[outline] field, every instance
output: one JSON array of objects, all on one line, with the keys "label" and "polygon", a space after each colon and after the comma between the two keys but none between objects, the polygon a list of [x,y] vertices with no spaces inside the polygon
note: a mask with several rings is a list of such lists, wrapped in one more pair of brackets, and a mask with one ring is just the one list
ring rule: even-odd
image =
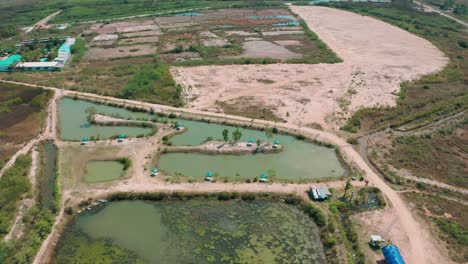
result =
[{"label": "field", "polygon": [[409,192],[404,194],[404,196],[412,207],[416,209],[421,216],[427,220],[434,230],[436,230],[438,236],[448,244],[449,252],[452,259],[460,263],[464,263],[468,261],[468,209],[466,203],[461,203],[433,195],[415,192]]},{"label": "field", "polygon": [[0,83],[0,168],[3,167],[3,163],[7,161],[11,155],[17,151],[21,145],[35,137],[39,134],[45,115],[45,108],[52,93],[35,88],[10,84]]}]

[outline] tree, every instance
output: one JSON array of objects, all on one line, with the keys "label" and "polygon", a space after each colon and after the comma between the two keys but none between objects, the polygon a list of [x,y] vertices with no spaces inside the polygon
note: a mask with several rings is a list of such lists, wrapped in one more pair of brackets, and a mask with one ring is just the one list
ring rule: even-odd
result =
[{"label": "tree", "polygon": [[261,142],[261,140],[259,139],[257,139],[256,143],[258,148],[259,146],[260,148]]},{"label": "tree", "polygon": [[224,129],[222,132],[223,140],[227,142],[228,140],[229,142],[229,133],[228,129]]},{"label": "tree", "polygon": [[266,128],[265,130],[265,134],[268,139],[268,144],[270,140],[273,136],[273,130],[270,128]]},{"label": "tree", "polygon": [[352,188],[352,185],[349,179],[348,181],[347,179],[345,187],[345,192],[343,197],[346,197],[347,196],[347,192]]},{"label": "tree", "polygon": [[238,142],[241,138],[242,137],[242,133],[238,127],[236,130],[232,132],[232,137],[234,141],[234,142]]}]

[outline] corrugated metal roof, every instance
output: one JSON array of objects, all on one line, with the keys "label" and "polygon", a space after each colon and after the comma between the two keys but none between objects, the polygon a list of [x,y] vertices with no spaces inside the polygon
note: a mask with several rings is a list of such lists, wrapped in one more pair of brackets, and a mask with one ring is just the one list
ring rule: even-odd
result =
[{"label": "corrugated metal roof", "polygon": [[9,66],[15,63],[16,62],[20,61],[22,57],[19,55],[12,55],[10,56],[5,59],[0,61],[0,66]]},{"label": "corrugated metal roof", "polygon": [[17,67],[64,67],[62,66],[64,65],[59,62],[25,62],[17,64]]}]

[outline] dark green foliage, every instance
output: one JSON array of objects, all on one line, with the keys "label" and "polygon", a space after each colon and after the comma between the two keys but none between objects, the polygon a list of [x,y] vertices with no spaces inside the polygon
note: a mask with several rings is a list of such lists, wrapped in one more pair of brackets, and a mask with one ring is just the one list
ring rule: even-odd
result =
[{"label": "dark green foliage", "polygon": [[117,159],[118,162],[122,164],[123,164],[123,170],[125,171],[131,166],[132,162],[129,158],[125,157]]},{"label": "dark green foliage", "polygon": [[85,40],[81,38],[77,38],[75,43],[72,47],[72,58],[71,65],[75,65],[79,63],[84,55],[87,49]]},{"label": "dark green foliage", "polygon": [[6,171],[0,180],[0,238],[3,238],[9,231],[19,204],[21,197],[27,193],[30,189],[30,185],[28,177],[27,177],[31,163],[31,157],[29,156],[23,155],[18,157],[14,165]]},{"label": "dark green foliage", "polygon": [[464,228],[458,223],[449,219],[443,218],[436,218],[436,223],[441,230],[445,233],[446,233],[453,239],[459,243],[466,246],[468,245],[468,230]]},{"label": "dark green foliage", "polygon": [[310,216],[319,227],[323,227],[326,226],[326,218],[322,211],[311,204],[307,204],[304,209],[304,212]]},{"label": "dark green foliage", "polygon": [[158,62],[151,65],[144,65],[129,81],[123,90],[121,97],[124,98],[141,100],[168,105],[181,106],[183,103],[181,95],[182,91],[182,87],[175,82],[169,70],[169,64]]}]

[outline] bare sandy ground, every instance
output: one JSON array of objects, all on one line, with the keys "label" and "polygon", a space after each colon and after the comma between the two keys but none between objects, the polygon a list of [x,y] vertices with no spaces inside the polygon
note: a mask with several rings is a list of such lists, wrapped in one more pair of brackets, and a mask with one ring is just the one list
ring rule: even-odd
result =
[{"label": "bare sandy ground", "polygon": [[[386,105],[391,106],[395,105],[395,97],[392,93],[397,92],[402,81],[413,80],[423,75],[440,70],[446,65],[447,59],[440,50],[427,41],[401,29],[375,19],[344,11],[321,7],[308,7],[290,6],[293,12],[300,15],[320,38],[343,59],[344,63],[305,65],[298,64],[206,66],[182,68],[172,68],[173,73],[177,81],[187,87],[192,86],[189,96],[189,106],[195,109],[217,111],[216,101],[233,101],[237,98],[245,96],[255,96],[263,105],[277,105],[277,115],[296,125],[303,125],[311,123],[318,123],[327,128],[334,125],[338,125],[343,121],[330,117],[332,113],[339,111],[346,115],[362,106]],[[270,79],[272,84],[258,83],[257,79]],[[291,118],[285,117],[288,112]]]}]

